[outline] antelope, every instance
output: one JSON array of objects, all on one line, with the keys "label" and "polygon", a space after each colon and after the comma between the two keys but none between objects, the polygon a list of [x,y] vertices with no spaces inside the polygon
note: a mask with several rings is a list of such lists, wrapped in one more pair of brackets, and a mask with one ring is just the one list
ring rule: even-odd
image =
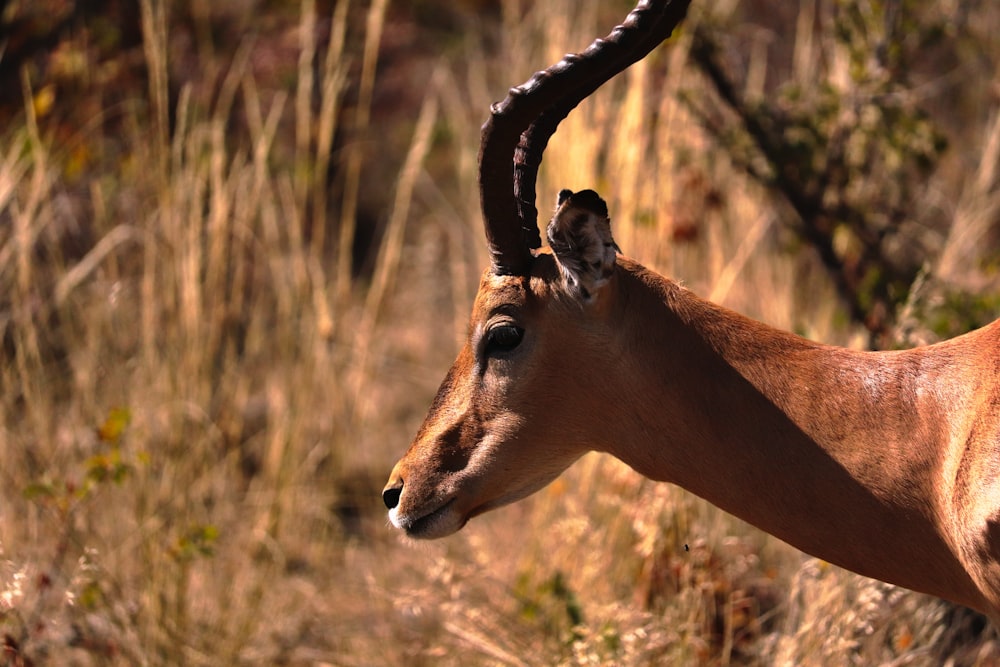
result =
[{"label": "antelope", "polygon": [[684,17],[689,0],[643,0],[607,38],[539,73],[494,106],[481,134],[479,185],[491,265],[482,275],[465,344],[443,382],[411,446],[393,470],[382,495],[391,524],[412,538],[440,538],[458,531],[474,516],[519,500],[546,486],[588,450],[611,454],[652,480],[674,483],[809,554],[861,574],[958,603],[1000,618],[1000,321],[948,341],[904,351],[867,352],[821,344],[766,325],[712,303],[621,254],[613,238],[606,204],[595,191],[562,191],[547,230],[550,250],[542,250],[534,203],[537,170],[545,145],[561,120],[594,90],[665,40]]}]

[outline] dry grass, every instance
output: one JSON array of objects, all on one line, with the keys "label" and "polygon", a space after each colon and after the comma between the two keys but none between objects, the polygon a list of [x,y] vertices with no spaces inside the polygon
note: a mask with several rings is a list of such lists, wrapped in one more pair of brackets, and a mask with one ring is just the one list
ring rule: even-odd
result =
[{"label": "dry grass", "polygon": [[[455,62],[442,62],[429,82],[386,205],[387,230],[371,278],[352,279],[345,251],[328,258],[303,236],[309,212],[339,217],[339,248],[351,241],[359,170],[375,155],[354,148],[344,158],[347,200],[329,205],[321,191],[351,58],[362,60],[360,106],[348,122],[365,133],[385,5],[374,1],[362,26],[344,8],[325,18],[303,2],[297,87],[264,96],[239,54],[211,107],[197,105],[189,88],[167,109],[167,39],[160,3],[143,3],[149,98],[126,116],[121,163],[72,186],[60,170],[59,147],[37,127],[27,80],[24,125],[7,129],[0,166],[0,444],[0,625],[5,649],[0,664],[455,664],[935,664],[956,646],[965,622],[945,605],[841,571],[795,551],[676,488],[650,483],[613,460],[590,455],[536,497],[477,520],[454,538],[431,544],[404,544],[386,527],[377,493],[394,459],[402,453],[458,345],[478,273],[485,264],[475,187],[475,152],[481,114],[498,92],[607,29],[608,10],[597,3],[542,2],[522,14],[516,2],[503,3],[507,32],[494,58],[470,38]],[[730,167],[678,105],[675,91],[696,86],[681,37],[601,91],[569,118],[551,143],[541,175],[541,199],[563,188],[597,187],[608,200],[624,251],[737,310],[818,339],[847,344],[861,340],[840,322],[837,300],[814,262],[781,251],[770,201]],[[961,191],[950,248],[960,253],[983,238],[997,208],[996,156],[1000,133],[994,114],[975,181]],[[72,225],[86,226],[87,252],[67,260],[59,242]],[[235,97],[244,107],[248,141],[234,144],[227,133]],[[282,122],[294,126],[294,169],[278,156]],[[977,638],[957,659],[963,665],[994,649]],[[316,54],[315,22],[329,22],[330,47]],[[367,46],[362,53],[347,53],[344,34]],[[961,256],[944,252],[953,275]],[[820,58],[812,44],[797,59]]]}]

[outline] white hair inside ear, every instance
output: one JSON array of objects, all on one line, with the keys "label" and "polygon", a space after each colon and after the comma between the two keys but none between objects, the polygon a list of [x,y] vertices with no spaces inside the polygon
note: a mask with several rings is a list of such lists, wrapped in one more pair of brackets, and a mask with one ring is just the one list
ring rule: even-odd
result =
[{"label": "white hair inside ear", "polygon": [[547,228],[549,243],[557,259],[568,292],[588,303],[609,280],[614,270],[617,247],[611,233],[607,205],[594,190],[585,190],[575,193],[567,189],[559,191],[557,199],[557,209]]}]

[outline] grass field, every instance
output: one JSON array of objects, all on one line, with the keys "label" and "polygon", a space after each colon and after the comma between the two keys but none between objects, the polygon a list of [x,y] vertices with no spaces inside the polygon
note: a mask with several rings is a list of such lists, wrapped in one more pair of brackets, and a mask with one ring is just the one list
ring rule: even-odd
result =
[{"label": "grass field", "polygon": [[[2,132],[0,163],[0,623],[2,664],[499,665],[689,664],[874,665],[999,664],[997,632],[945,603],[856,576],[810,558],[672,486],[652,484],[614,460],[590,454],[534,498],[476,519],[456,536],[428,544],[408,544],[389,529],[378,495],[393,463],[407,446],[461,341],[479,273],[487,265],[475,184],[479,125],[502,91],[608,30],[628,8],[621,2],[502,2],[484,21],[467,20],[410,69],[379,59],[424,25],[434,3],[415,3],[409,12],[379,0],[318,10],[311,0],[297,5],[281,51],[261,38],[196,62],[204,72],[176,85],[178,51],[163,4],[141,0],[145,90],[66,135],[51,130],[45,81],[23,76],[24,109]],[[865,331],[849,322],[825,272],[806,247],[789,239],[784,211],[695,123],[681,97],[702,94],[706,86],[689,64],[690,29],[580,106],[554,136],[539,177],[541,202],[563,188],[596,188],[608,202],[623,252],[748,315],[832,344],[865,345]],[[996,295],[1000,122],[997,100],[1000,12],[983,1],[935,10],[953,25],[956,58],[925,69],[913,95],[936,115],[951,142],[940,164],[919,189],[929,247],[925,290],[910,299],[902,321],[916,340],[931,338],[919,317],[950,303],[942,294]],[[849,55],[822,35],[824,4],[803,2],[751,27],[740,24],[760,8],[751,2],[695,11],[690,19],[734,26],[761,95],[784,77],[807,79],[820,70],[850,72]],[[367,231],[355,223],[370,193],[381,191],[373,253],[358,267],[350,251]],[[288,72],[269,79],[264,71],[277,52]],[[401,79],[407,80],[404,111],[390,114]]]}]

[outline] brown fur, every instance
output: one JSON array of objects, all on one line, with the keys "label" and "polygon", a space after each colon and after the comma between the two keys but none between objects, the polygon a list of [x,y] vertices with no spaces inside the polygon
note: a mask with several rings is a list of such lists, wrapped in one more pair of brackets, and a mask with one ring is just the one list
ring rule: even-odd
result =
[{"label": "brown fur", "polygon": [[[470,517],[521,498],[546,485],[587,450],[609,452],[652,479],[676,483],[807,552],[857,572],[973,607],[998,618],[1000,607],[1000,322],[937,345],[899,352],[861,352],[819,344],[767,326],[711,303],[622,256],[607,269],[571,259],[568,245],[555,255],[539,254],[528,277],[483,275],[473,310],[469,336],[414,443],[392,472],[387,489],[395,504],[389,518],[413,537],[440,537],[460,529]],[[611,239],[607,217],[588,204],[562,204],[559,210],[576,222],[585,214],[602,218],[576,246],[583,247]],[[523,340],[514,350],[490,356],[485,344],[491,327],[506,324],[523,328]]]}]

